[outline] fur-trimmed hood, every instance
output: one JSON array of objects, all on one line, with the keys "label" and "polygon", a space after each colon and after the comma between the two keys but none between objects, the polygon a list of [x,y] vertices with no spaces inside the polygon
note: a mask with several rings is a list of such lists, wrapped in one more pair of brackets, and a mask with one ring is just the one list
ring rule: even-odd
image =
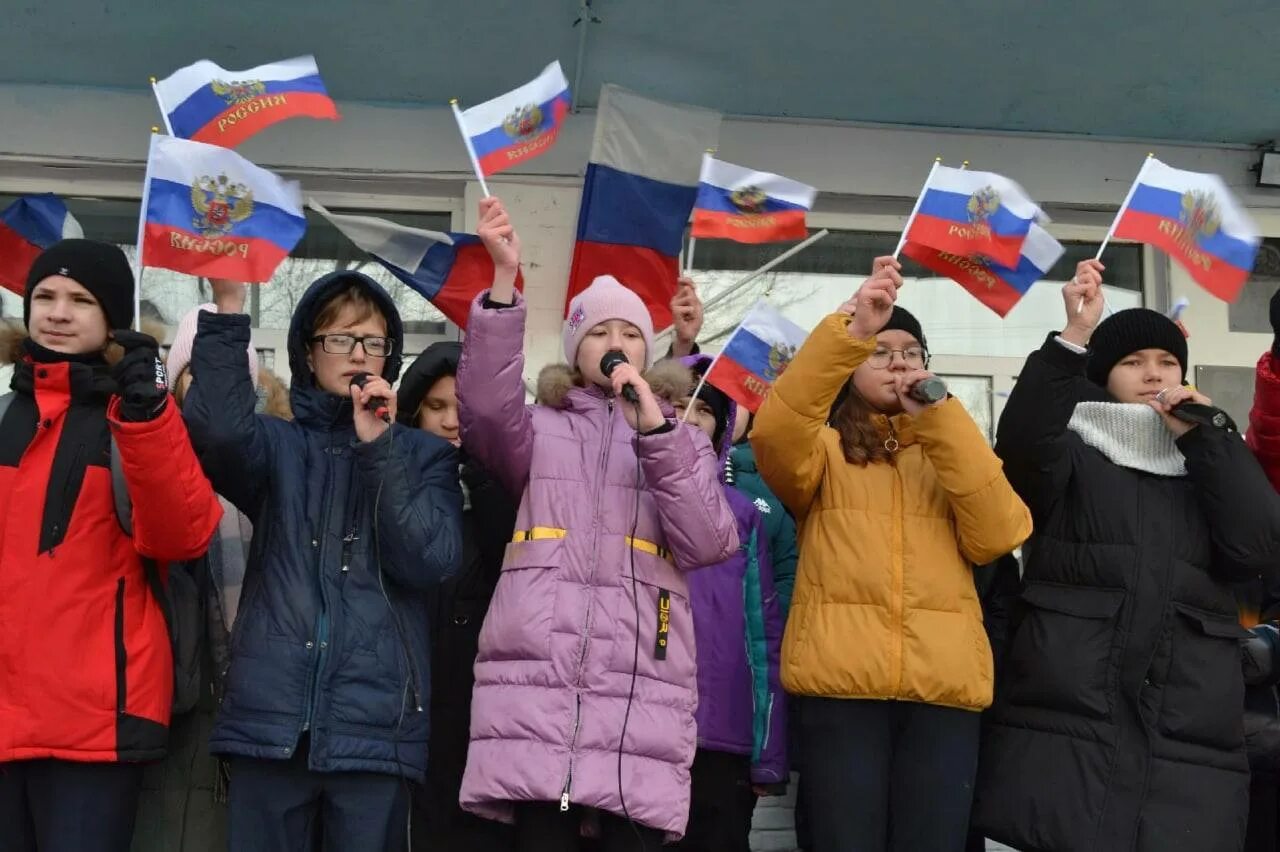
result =
[{"label": "fur-trimmed hood", "polygon": [[[574,389],[587,387],[580,373],[565,363],[547,365],[539,373],[536,390],[536,402],[547,407],[559,409],[567,407],[568,394]],[[695,386],[691,372],[676,361],[665,360],[656,364],[642,374],[659,400],[671,407],[678,400],[688,395]]]}]

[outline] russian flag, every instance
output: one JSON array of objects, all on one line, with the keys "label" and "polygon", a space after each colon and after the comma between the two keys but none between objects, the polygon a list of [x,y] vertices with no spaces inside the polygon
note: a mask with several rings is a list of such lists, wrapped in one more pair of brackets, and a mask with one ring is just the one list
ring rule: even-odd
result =
[{"label": "russian flag", "polygon": [[802,239],[807,236],[806,214],[812,207],[816,193],[815,188],[775,174],[759,172],[718,160],[706,153],[703,159],[693,214],[691,236],[697,238],[721,238],[743,243],[762,243]]},{"label": "russian flag", "polygon": [[[465,329],[471,305],[478,294],[492,285],[495,269],[492,259],[478,236],[464,233],[446,233],[413,228],[375,217],[331,213],[312,199],[309,205],[361,249],[371,255],[398,279],[430,301],[454,324]],[[523,277],[518,273],[516,287],[522,289]]]},{"label": "russian flag", "polygon": [[0,215],[0,285],[22,296],[25,291],[28,272],[42,251],[62,239],[83,237],[83,230],[75,218],[71,215],[62,199],[52,193],[21,197],[8,206]]},{"label": "russian flag", "polygon": [[642,297],[652,314],[655,329],[662,330],[672,324],[669,303],[675,292],[683,234],[696,198],[701,157],[717,143],[721,118],[718,112],[648,99],[611,84],[602,87],[592,151],[585,175],[575,247],[565,307],[599,275],[611,275]]},{"label": "russian flag", "polygon": [[1219,176],[1175,169],[1149,156],[1139,173],[1117,218],[1114,228],[1114,237],[1148,243],[1163,250],[1182,265],[1196,282],[1218,298],[1231,302],[1236,299],[1251,273],[1261,240],[1256,226]]},{"label": "russian flag", "polygon": [[762,300],[752,307],[707,371],[706,381],[752,412],[757,411],[773,384],[786,368],[808,335],[804,330]]},{"label": "russian flag", "polygon": [[1062,245],[1045,230],[1033,222],[1021,250],[1018,264],[1012,268],[999,265],[986,258],[958,255],[910,242],[903,246],[902,253],[923,266],[960,284],[981,302],[1003,318],[1036,282],[1045,277],[1064,253]]},{"label": "russian flag", "polygon": [[508,93],[458,113],[460,124],[481,172],[485,177],[498,173],[535,157],[549,149],[555,142],[571,103],[569,84],[556,60],[546,67],[536,79]]},{"label": "russian flag", "polygon": [[139,265],[164,268],[197,276],[226,278],[244,282],[266,282],[303,237],[306,227],[299,184],[260,168],[227,148],[153,134],[147,170],[149,175],[142,204],[146,216]]},{"label": "russian flag", "polygon": [[231,148],[276,122],[299,116],[335,120],[339,118],[336,105],[327,93],[313,56],[302,56],[241,71],[228,71],[210,60],[201,60],[154,84],[157,98],[174,136]]},{"label": "russian flag", "polygon": [[1008,267],[1017,266],[1021,248],[1033,222],[1047,220],[1039,208],[1018,184],[998,174],[936,165],[925,186],[906,238],[910,242],[962,256],[982,255]]}]

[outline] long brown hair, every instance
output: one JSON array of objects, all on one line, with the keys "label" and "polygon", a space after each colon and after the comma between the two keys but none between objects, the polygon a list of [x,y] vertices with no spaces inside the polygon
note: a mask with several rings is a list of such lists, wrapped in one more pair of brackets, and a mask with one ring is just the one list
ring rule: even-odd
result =
[{"label": "long brown hair", "polygon": [[845,390],[843,401],[839,403],[831,418],[831,425],[838,433],[843,454],[849,463],[864,466],[870,463],[883,462],[894,463],[894,455],[886,447],[884,438],[873,420],[873,416],[878,413],[861,397],[850,378]]}]

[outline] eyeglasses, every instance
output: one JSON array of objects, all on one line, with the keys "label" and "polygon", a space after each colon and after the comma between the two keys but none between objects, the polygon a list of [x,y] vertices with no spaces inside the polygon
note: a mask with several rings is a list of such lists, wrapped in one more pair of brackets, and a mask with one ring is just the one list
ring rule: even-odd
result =
[{"label": "eyeglasses", "polygon": [[383,358],[389,356],[394,348],[394,341],[390,338],[383,336],[359,336],[348,334],[337,333],[316,335],[310,339],[311,343],[320,342],[324,352],[329,354],[342,355],[350,355],[358,343],[362,346],[367,356]]},{"label": "eyeglasses", "polygon": [[872,368],[879,369],[888,368],[891,364],[895,353],[901,355],[903,360],[909,367],[918,368],[924,368],[928,361],[928,352],[922,347],[915,346],[904,349],[890,349],[878,346],[869,357],[867,362]]}]

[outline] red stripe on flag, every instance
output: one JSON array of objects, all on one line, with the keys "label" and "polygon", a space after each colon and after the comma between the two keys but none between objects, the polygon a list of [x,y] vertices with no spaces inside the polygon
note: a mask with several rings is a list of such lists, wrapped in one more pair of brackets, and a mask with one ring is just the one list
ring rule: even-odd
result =
[{"label": "red stripe on flag", "polygon": [[[472,304],[478,295],[492,286],[495,272],[495,264],[482,243],[461,246],[458,250],[448,275],[432,302],[450,321],[465,330]],[[522,291],[524,282],[522,271],[517,273],[516,288]]]},{"label": "red stripe on flag", "polygon": [[1234,302],[1247,281],[1250,273],[1196,247],[1178,240],[1176,234],[1185,232],[1182,223],[1165,217],[1128,208],[1117,223],[1114,234],[1115,238],[1132,240],[1150,244],[1161,249],[1180,264],[1197,283],[1210,293],[1227,302]]},{"label": "red stripe on flag", "polygon": [[772,386],[758,376],[722,354],[707,375],[707,382],[720,390],[736,402],[754,413],[758,410]]},{"label": "red stripe on flag", "polygon": [[1006,267],[1015,268],[1019,261],[1022,246],[1027,236],[1003,236],[995,234],[985,226],[978,226],[917,214],[907,235],[908,241],[962,256],[983,255]]},{"label": "red stripe on flag", "polygon": [[763,243],[804,239],[807,235],[806,210],[789,210],[757,214],[735,214],[722,211],[703,210],[694,208],[691,236],[698,238],[727,239],[741,243]]},{"label": "red stripe on flag", "polygon": [[207,238],[162,224],[150,223],[145,226],[143,259],[146,266],[163,268],[196,276],[225,278],[243,282],[258,283],[270,281],[277,267],[288,256],[288,252],[268,240],[235,238]]},{"label": "red stripe on flag", "polygon": [[672,316],[669,304],[675,293],[678,274],[677,258],[667,256],[653,249],[631,246],[580,241],[576,244],[565,306],[566,314],[573,297],[588,287],[595,278],[602,275],[611,275],[642,297],[651,314],[655,331],[663,330],[672,324]]},{"label": "red stripe on flag", "polygon": [[931,270],[952,280],[961,285],[979,301],[1003,318],[1017,303],[1022,295],[979,261],[945,252],[908,241],[902,248],[902,254]]},{"label": "red stripe on flag", "polygon": [[277,122],[296,117],[336,120],[340,117],[335,104],[327,95],[311,92],[286,92],[275,94],[263,95],[241,104],[230,107],[213,119],[191,137],[195,141],[233,148],[258,132]]},{"label": "red stripe on flag", "polygon": [[482,173],[486,177],[506,170],[546,152],[556,141],[560,128],[567,113],[568,106],[563,99],[557,98],[554,102],[554,116],[552,126],[534,138],[527,141],[515,141],[509,146],[492,151],[478,158],[478,162]]},{"label": "red stripe on flag", "polygon": [[0,285],[20,295],[25,293],[27,276],[34,262],[43,250],[39,247],[29,242],[19,234],[0,223]]}]

